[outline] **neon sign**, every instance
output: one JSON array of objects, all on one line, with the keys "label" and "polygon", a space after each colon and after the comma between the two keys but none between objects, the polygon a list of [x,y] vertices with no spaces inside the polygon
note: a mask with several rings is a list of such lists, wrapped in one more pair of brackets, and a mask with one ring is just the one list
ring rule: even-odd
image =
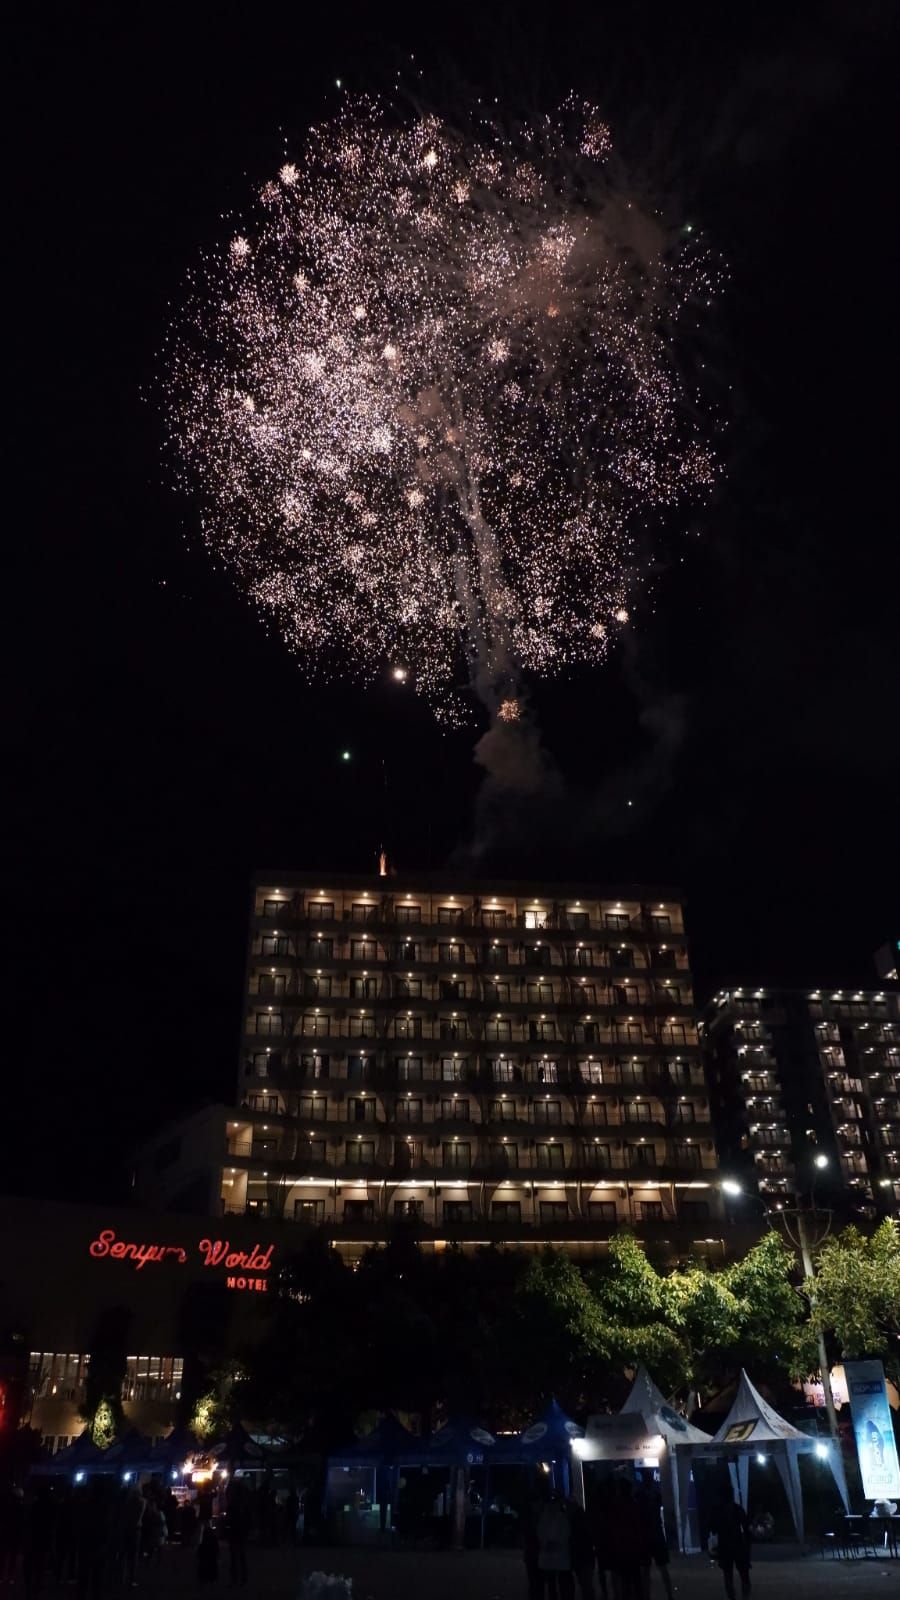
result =
[{"label": "neon sign", "polygon": [[[204,1238],[197,1245],[203,1268],[225,1268],[226,1286],[231,1289],[256,1292],[268,1292],[267,1278],[258,1275],[267,1273],[271,1266],[274,1244],[265,1249],[255,1243],[249,1251],[232,1250],[230,1241]],[[187,1265],[189,1258],[188,1250],[182,1245],[127,1241],[117,1237],[114,1228],[102,1229],[88,1247],[91,1257],[131,1261],[136,1271],[141,1271],[147,1266],[171,1262],[180,1266]]]}]

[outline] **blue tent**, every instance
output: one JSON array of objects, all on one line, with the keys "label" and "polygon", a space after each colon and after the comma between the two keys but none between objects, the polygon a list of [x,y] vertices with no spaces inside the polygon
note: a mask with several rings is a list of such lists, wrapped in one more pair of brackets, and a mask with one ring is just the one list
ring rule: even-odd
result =
[{"label": "blue tent", "polygon": [[391,1414],[382,1418],[373,1430],[362,1439],[358,1439],[329,1456],[329,1467],[346,1468],[373,1468],[385,1466],[417,1465],[426,1464],[428,1458],[425,1445]]},{"label": "blue tent", "polygon": [[92,1442],[89,1429],[85,1429],[72,1443],[52,1456],[38,1463],[32,1470],[34,1474],[52,1476],[80,1472],[84,1473],[101,1470],[110,1470],[105,1467],[105,1451]]},{"label": "blue tent", "polygon": [[104,1453],[104,1470],[133,1475],[152,1471],[152,1444],[150,1439],[132,1428],[110,1446]]},{"label": "blue tent", "polygon": [[584,1438],[584,1429],[567,1416],[553,1398],[541,1414],[518,1435],[499,1440],[491,1461],[496,1464],[533,1466],[543,1463],[550,1468],[554,1486],[565,1493],[569,1493],[571,1448],[573,1440]]},{"label": "blue tent", "polygon": [[169,1474],[175,1472],[180,1475],[185,1461],[201,1451],[200,1444],[189,1428],[185,1427],[174,1428],[169,1435],[152,1448],[150,1458],[152,1471]]},{"label": "blue tent", "polygon": [[491,1458],[497,1446],[496,1438],[469,1418],[459,1417],[450,1419],[446,1425],[430,1436],[426,1442],[423,1455],[423,1463],[429,1465],[480,1465]]}]

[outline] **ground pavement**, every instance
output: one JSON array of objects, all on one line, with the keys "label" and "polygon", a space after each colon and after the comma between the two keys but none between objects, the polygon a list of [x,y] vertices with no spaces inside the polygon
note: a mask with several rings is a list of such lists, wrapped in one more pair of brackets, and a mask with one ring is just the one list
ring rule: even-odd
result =
[{"label": "ground pavement", "polygon": [[[351,1576],[356,1600],[515,1600],[528,1600],[520,1552],[498,1551],[453,1553],[372,1551],[359,1548],[265,1549],[248,1547],[249,1582],[244,1592],[248,1600],[296,1600],[303,1577],[316,1569]],[[880,1595],[900,1600],[900,1560],[823,1561],[817,1553],[803,1557],[790,1547],[754,1552],[753,1600],[879,1600]],[[219,1591],[229,1591],[227,1547],[221,1551],[219,1583],[213,1588],[197,1589],[195,1555],[175,1547],[163,1551],[157,1569],[140,1571],[138,1590],[106,1590],[106,1600],[162,1600],[171,1595],[214,1598]],[[720,1570],[705,1557],[674,1558],[671,1569],[676,1600],[720,1600],[724,1593]],[[42,1600],[68,1600],[74,1589],[44,1589]],[[657,1574],[653,1575],[650,1600],[664,1600]]]}]

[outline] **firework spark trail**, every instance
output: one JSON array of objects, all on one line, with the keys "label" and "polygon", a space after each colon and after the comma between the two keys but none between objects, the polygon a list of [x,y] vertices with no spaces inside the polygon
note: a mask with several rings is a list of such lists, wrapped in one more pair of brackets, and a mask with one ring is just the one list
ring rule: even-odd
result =
[{"label": "firework spark trail", "polygon": [[701,253],[676,237],[611,174],[609,133],[595,109],[569,100],[559,113],[509,137],[487,125],[465,138],[432,116],[394,124],[376,103],[361,101],[310,134],[303,156],[261,187],[254,216],[205,263],[168,339],[165,382],[175,473],[199,503],[204,540],[305,660],[371,678],[400,662],[443,720],[459,723],[470,715],[472,687],[489,711],[493,728],[523,743],[521,672],[550,675],[578,662],[603,660],[639,578],[635,539],[650,514],[688,502],[710,486],[715,468],[674,356],[679,318],[711,294],[711,272]]}]

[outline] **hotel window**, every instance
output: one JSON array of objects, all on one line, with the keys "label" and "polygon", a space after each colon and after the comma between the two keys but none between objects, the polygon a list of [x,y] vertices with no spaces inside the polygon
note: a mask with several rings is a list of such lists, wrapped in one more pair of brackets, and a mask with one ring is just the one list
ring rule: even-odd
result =
[{"label": "hotel window", "polygon": [[512,1038],[511,1020],[507,1018],[489,1018],[485,1024],[485,1039],[497,1041],[503,1040],[508,1041]]},{"label": "hotel window", "polygon": [[605,912],[603,916],[603,924],[606,929],[623,930],[627,928],[629,924],[629,919],[627,914],[623,912]]},{"label": "hotel window", "polygon": [[440,1114],[442,1119],[470,1120],[470,1099],[456,1096],[446,1096],[441,1098],[440,1107]]},{"label": "hotel window", "polygon": [[422,1038],[422,1016],[402,1016],[396,1017],[391,1025],[391,1033],[394,1038],[403,1039]]},{"label": "hotel window", "polygon": [[345,1160],[347,1165],[370,1165],[375,1163],[375,1144],[374,1140],[355,1139],[346,1141],[345,1148]]},{"label": "hotel window", "polygon": [[642,1122],[646,1123],[652,1120],[650,1102],[638,1100],[625,1100],[623,1110],[625,1122]]},{"label": "hotel window", "polygon": [[329,960],[333,959],[334,939],[327,937],[312,937],[307,940],[306,949],[307,956],[313,960]]},{"label": "hotel window", "polygon": [[321,1225],[325,1219],[325,1199],[300,1199],[294,1201],[294,1220],[316,1226]]},{"label": "hotel window", "polygon": [[278,1095],[266,1095],[254,1094],[249,1097],[249,1105],[251,1109],[274,1113],[278,1110]]},{"label": "hotel window", "polygon": [[485,1002],[491,1004],[508,1003],[510,999],[510,984],[506,981],[484,980],[483,984],[484,998]]},{"label": "hotel window", "polygon": [[395,953],[396,959],[413,963],[421,961],[422,947],[419,943],[407,940],[402,942],[395,947]]},{"label": "hotel window", "polygon": [[398,1066],[398,1077],[401,1082],[421,1081],[423,1077],[423,1058],[415,1055],[399,1059]]},{"label": "hotel window", "polygon": [[370,1069],[373,1064],[373,1059],[362,1054],[352,1054],[347,1057],[347,1079],[353,1081],[359,1081],[367,1079],[370,1074]]},{"label": "hotel window", "polygon": [[378,979],[373,977],[366,977],[350,976],[350,997],[368,999],[376,997],[378,992]]},{"label": "hotel window", "polygon": [[469,1167],[471,1159],[471,1144],[467,1141],[454,1141],[442,1142],[442,1165],[446,1168],[465,1169]]},{"label": "hotel window", "polygon": [[425,1208],[423,1199],[395,1199],[393,1209],[395,1217],[411,1220],[423,1220]]},{"label": "hotel window", "polygon": [[530,909],[525,911],[524,916],[524,925],[526,929],[535,930],[543,930],[549,926],[549,914],[544,910]]},{"label": "hotel window", "polygon": [[657,1165],[656,1149],[654,1145],[628,1144],[626,1148],[626,1158],[628,1167],[633,1168],[655,1169]]},{"label": "hotel window", "polygon": [[408,1124],[415,1123],[422,1123],[423,1103],[421,1099],[401,1098],[396,1102],[396,1120],[400,1123]]},{"label": "hotel window", "polygon": [[489,1058],[488,1063],[489,1071],[494,1082],[522,1082],[522,1069],[507,1058]]},{"label": "hotel window", "polygon": [[632,948],[627,946],[622,948],[613,948],[610,953],[610,966],[614,969],[632,969],[636,964],[635,954]]},{"label": "hotel window", "polygon": [[604,1068],[602,1063],[594,1061],[581,1061],[578,1066],[579,1075],[582,1082],[600,1084],[606,1081],[616,1081],[604,1077]]},{"label": "hotel window", "polygon": [[603,1144],[591,1141],[585,1145],[583,1154],[586,1165],[606,1170],[611,1167],[611,1148],[609,1144]]},{"label": "hotel window", "polygon": [[468,1037],[468,1029],[466,1020],[462,1018],[440,1017],[438,1024],[438,1037],[443,1040],[452,1040],[464,1039]]},{"label": "hotel window", "polygon": [[583,1043],[593,1043],[597,1042],[597,1028],[595,1022],[582,1020],[575,1023],[573,1031],[573,1035],[576,1042]]},{"label": "hotel window", "polygon": [[597,1003],[597,992],[595,983],[588,983],[581,979],[576,986],[574,999],[583,1004],[589,1003],[593,1005]]},{"label": "hotel window", "polygon": [[481,925],[486,928],[505,928],[507,924],[507,912],[497,909],[482,910],[481,917]]},{"label": "hotel window", "polygon": [[260,973],[258,979],[258,993],[262,995],[275,995],[280,996],[284,995],[286,986],[286,975],[282,973]]},{"label": "hotel window", "polygon": [[468,1222],[472,1220],[472,1203],[468,1200],[444,1200],[443,1213],[444,1221],[448,1223],[457,1223]]},{"label": "hotel window", "polygon": [[588,1105],[585,1109],[584,1116],[587,1124],[593,1126],[607,1126],[609,1121],[609,1107],[604,1103]]},{"label": "hotel window", "polygon": [[375,940],[357,938],[350,941],[351,960],[375,960],[377,956],[377,945]]},{"label": "hotel window", "polygon": [[254,1052],[247,1058],[245,1074],[263,1079],[269,1076],[270,1063],[273,1059],[268,1052]]},{"label": "hotel window", "polygon": [[616,1201],[604,1201],[589,1200],[587,1208],[588,1220],[598,1222],[616,1222],[617,1216]]},{"label": "hotel window", "polygon": [[461,907],[449,905],[438,906],[438,924],[461,925],[463,918],[463,912]]},{"label": "hotel window", "polygon": [[468,1064],[467,1059],[461,1059],[457,1057],[445,1057],[440,1058],[440,1077],[443,1082],[459,1082],[465,1080]]},{"label": "hotel window", "polygon": [[255,1030],[257,1034],[269,1035],[280,1034],[283,1030],[283,1014],[279,1011],[257,1012]]},{"label": "hotel window", "polygon": [[521,1224],[521,1201],[500,1201],[494,1200],[491,1206],[491,1218],[495,1221],[511,1224]]},{"label": "hotel window", "polygon": [[284,899],[265,898],[263,902],[263,915],[266,917],[275,917],[285,912],[288,907],[288,902]]},{"label": "hotel window", "polygon": [[688,1037],[685,1025],[680,1023],[674,1023],[666,1026],[661,1030],[662,1037],[665,1042],[676,1043],[686,1043]]},{"label": "hotel window", "polygon": [[421,905],[408,903],[406,904],[398,904],[396,907],[396,919],[398,923],[411,924],[417,924],[421,922]]},{"label": "hotel window", "polygon": [[422,980],[418,978],[394,978],[394,995],[399,998],[422,998]]},{"label": "hotel window", "polygon": [[553,982],[528,981],[526,987],[526,997],[529,1002],[540,1003],[553,1003],[554,999]]},{"label": "hotel window", "polygon": [[654,967],[669,970],[675,970],[677,963],[675,950],[667,946],[653,948],[652,955],[652,963]]},{"label": "hotel window", "polygon": [[535,1147],[536,1163],[537,1168],[541,1170],[563,1170],[565,1163],[564,1149],[561,1142],[554,1141],[550,1142],[538,1142]]},{"label": "hotel window", "polygon": [[376,1120],[376,1102],[374,1096],[353,1097],[348,1100],[348,1121],[371,1122]]},{"label": "hotel window", "polygon": [[654,1221],[663,1220],[664,1213],[662,1203],[658,1201],[643,1201],[638,1203],[638,1210],[639,1216],[642,1221]]},{"label": "hotel window", "polygon": [[286,956],[289,952],[289,939],[287,935],[263,934],[261,941],[261,954],[272,956]]},{"label": "hotel window", "polygon": [[347,1199],[344,1203],[344,1219],[349,1222],[360,1223],[369,1223],[375,1221],[375,1210],[374,1203],[366,1199]]},{"label": "hotel window", "polygon": [[246,1203],[246,1212],[251,1215],[266,1217],[269,1213],[269,1204],[267,1199],[263,1197],[252,1196],[248,1196]]},{"label": "hotel window", "polygon": [[545,968],[551,966],[551,952],[549,944],[541,943],[539,944],[530,944],[523,946],[523,961],[528,966]]},{"label": "hotel window", "polygon": [[302,981],[302,991],[305,998],[330,998],[332,993],[332,975],[314,975],[304,974]]},{"label": "hotel window", "polygon": [[658,913],[653,913],[651,916],[651,925],[654,931],[659,932],[667,932],[671,931],[671,919],[668,914]]},{"label": "hotel window", "polygon": [[369,902],[352,902],[351,914],[353,922],[374,923],[377,918],[377,907],[375,903]]},{"label": "hotel window", "polygon": [[554,1041],[557,1037],[557,1028],[555,1020],[543,1019],[545,1020],[528,1020],[528,1036],[531,1041]]},{"label": "hotel window", "polygon": [[625,1023],[617,1022],[614,1027],[614,1035],[617,1042],[622,1043],[641,1043],[643,1039],[643,1032],[640,1024],[632,1022]]},{"label": "hotel window", "polygon": [[504,967],[509,965],[509,944],[494,942],[482,949],[480,958],[485,966],[492,967]]},{"label": "hotel window", "polygon": [[562,1109],[561,1102],[555,1101],[535,1101],[533,1108],[534,1120],[535,1124],[552,1125],[559,1125],[562,1121]]},{"label": "hotel window", "polygon": [[516,1121],[517,1111],[515,1100],[508,1099],[495,1099],[490,1102],[489,1115],[491,1120],[508,1121]]},{"label": "hotel window", "polygon": [[320,921],[333,920],[335,908],[333,901],[317,900],[309,900],[307,908],[310,921]]},{"label": "hotel window", "polygon": [[699,1120],[707,1120],[705,1117],[701,1119],[699,1115],[697,1106],[691,1102],[679,1102],[674,1109],[674,1120],[681,1124],[694,1124]]},{"label": "hotel window", "polygon": [[613,989],[613,996],[614,1004],[618,1006],[637,1006],[640,1002],[640,990],[636,984],[614,984]]},{"label": "hotel window", "polygon": [[700,1148],[698,1144],[675,1140],[672,1145],[673,1155],[676,1165],[682,1168],[698,1170],[702,1165]]},{"label": "hotel window", "polygon": [[501,1169],[518,1168],[519,1164],[519,1147],[515,1142],[505,1141],[492,1141],[490,1147],[490,1157],[492,1164]]},{"label": "hotel window", "polygon": [[[348,1028],[350,1037],[375,1037],[376,1030],[375,1019],[371,1013],[350,1013],[348,1019]],[[321,1031],[327,1032],[327,1028]]]},{"label": "hotel window", "polygon": [[298,1147],[298,1159],[313,1165],[324,1165],[326,1160],[326,1143],[324,1139],[317,1139],[309,1138],[300,1140]]},{"label": "hotel window", "polygon": [[569,1212],[567,1201],[552,1201],[540,1200],[539,1205],[540,1220],[542,1224],[558,1224],[568,1221]]},{"label": "hotel window", "polygon": [[680,1199],[678,1203],[678,1211],[679,1217],[686,1221],[699,1222],[709,1220],[710,1213],[708,1200]]},{"label": "hotel window", "polygon": [[301,1035],[306,1036],[328,1036],[331,1030],[332,1018],[326,1014],[304,1013],[301,1019]]},{"label": "hotel window", "polygon": [[326,1053],[305,1053],[300,1056],[301,1075],[306,1078],[311,1077],[315,1079],[328,1076],[329,1072],[330,1056]]},{"label": "hotel window", "polygon": [[556,1062],[544,1059],[536,1062],[531,1069],[530,1074],[532,1080],[538,1083],[556,1083],[558,1079],[558,1067]]},{"label": "hotel window", "polygon": [[[323,1121],[327,1120],[327,1097],[323,1095],[301,1096],[298,1102],[298,1117],[302,1120]],[[265,1107],[265,1109],[274,1109],[274,1107]]]},{"label": "hotel window", "polygon": [[569,964],[578,968],[590,968],[594,965],[593,958],[593,952],[591,948],[587,947],[577,947],[568,951],[568,958]]},{"label": "hotel window", "polygon": [[465,958],[464,947],[461,942],[443,942],[438,944],[438,957],[441,962],[448,963],[463,964]]},{"label": "hotel window", "polygon": [[582,910],[567,910],[565,913],[565,924],[571,931],[579,931],[589,928],[590,922],[589,913]]},{"label": "hotel window", "polygon": [[646,1082],[646,1068],[643,1063],[629,1062],[622,1062],[617,1064],[616,1070],[620,1081],[623,1086],[627,1085],[637,1087],[644,1086]]},{"label": "hotel window", "polygon": [[451,980],[441,979],[439,986],[439,998],[444,1001],[462,1000],[466,999],[466,983],[461,980]]},{"label": "hotel window", "polygon": [[402,1164],[406,1170],[422,1166],[424,1161],[422,1140],[408,1136],[394,1142],[394,1157],[395,1163],[398,1167]]}]

